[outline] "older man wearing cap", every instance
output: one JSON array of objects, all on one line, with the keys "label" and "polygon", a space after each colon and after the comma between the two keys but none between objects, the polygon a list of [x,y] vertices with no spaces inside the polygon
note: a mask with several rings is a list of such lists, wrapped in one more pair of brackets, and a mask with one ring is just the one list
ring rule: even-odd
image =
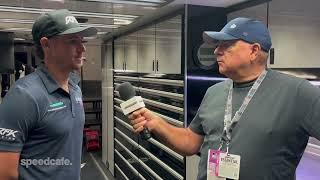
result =
[{"label": "older man wearing cap", "polygon": [[207,179],[214,180],[239,179],[244,180],[294,180],[296,168],[306,147],[310,135],[320,140],[320,91],[306,80],[286,75],[266,68],[268,55],[271,44],[271,40],[268,29],[261,21],[245,18],[237,18],[232,20],[219,32],[203,32],[204,42],[216,44],[215,52],[220,72],[230,79],[214,85],[208,89],[195,117],[188,128],[178,128],[171,125],[145,108],[135,112],[129,117],[136,132],[142,131],[145,127],[161,138],[175,150],[186,155],[192,155],[200,152],[201,156],[198,171],[198,179],[203,180]]},{"label": "older man wearing cap", "polygon": [[84,120],[84,111],[82,101],[82,94],[80,89],[75,80],[71,78],[70,73],[81,68],[82,64],[83,54],[85,50],[83,37],[92,36],[96,35],[97,29],[90,27],[80,27],[75,17],[71,15],[68,10],[57,10],[41,15],[35,22],[32,29],[33,40],[37,49],[38,56],[43,60],[43,64],[39,66],[35,72],[18,80],[5,97],[0,106],[0,180],[25,179],[48,179],[52,180],[73,179],[80,179],[80,166]]}]

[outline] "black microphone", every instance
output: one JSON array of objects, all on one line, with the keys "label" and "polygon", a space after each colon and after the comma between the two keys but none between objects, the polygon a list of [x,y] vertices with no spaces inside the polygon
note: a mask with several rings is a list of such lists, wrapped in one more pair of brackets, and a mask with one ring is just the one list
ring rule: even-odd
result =
[{"label": "black microphone", "polygon": [[[135,90],[132,85],[128,82],[125,82],[121,84],[115,89],[119,92],[120,97],[124,102],[120,104],[120,106],[125,116],[126,115],[130,114],[133,112],[143,107],[145,107],[145,105],[141,96],[136,96]],[[150,131],[146,128],[144,128],[142,132],[140,132],[141,137],[145,140],[146,140],[152,137],[151,136]]]}]

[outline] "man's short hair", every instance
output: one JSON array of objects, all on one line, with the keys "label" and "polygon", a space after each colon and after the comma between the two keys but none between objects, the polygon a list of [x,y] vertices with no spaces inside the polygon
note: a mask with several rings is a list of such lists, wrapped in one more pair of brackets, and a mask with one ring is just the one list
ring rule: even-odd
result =
[{"label": "man's short hair", "polygon": [[42,48],[40,44],[34,44],[34,49],[37,56],[38,57],[41,59],[44,59],[44,53]]}]

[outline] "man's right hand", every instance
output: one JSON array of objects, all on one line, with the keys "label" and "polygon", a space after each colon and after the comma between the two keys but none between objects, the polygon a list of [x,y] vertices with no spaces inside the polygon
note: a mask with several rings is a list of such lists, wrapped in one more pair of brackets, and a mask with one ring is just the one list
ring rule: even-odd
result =
[{"label": "man's right hand", "polygon": [[152,112],[146,108],[142,108],[138,110],[129,115],[128,117],[132,126],[133,126],[135,133],[139,133],[139,132],[143,131],[144,128],[146,128],[150,131],[156,129],[159,124],[161,120],[161,118],[156,115]]},{"label": "man's right hand", "polygon": [[18,167],[19,163],[20,153],[16,152],[12,152],[0,151],[0,179],[3,180],[18,180]]},{"label": "man's right hand", "polygon": [[192,155],[198,152],[200,148],[203,141],[203,136],[195,133],[189,128],[176,127],[168,123],[163,119],[151,111],[146,108],[142,108],[129,115],[128,117],[136,133],[142,132],[144,128],[148,128],[148,130],[152,132],[162,139],[162,141],[166,143],[170,147],[177,152],[184,155]]}]

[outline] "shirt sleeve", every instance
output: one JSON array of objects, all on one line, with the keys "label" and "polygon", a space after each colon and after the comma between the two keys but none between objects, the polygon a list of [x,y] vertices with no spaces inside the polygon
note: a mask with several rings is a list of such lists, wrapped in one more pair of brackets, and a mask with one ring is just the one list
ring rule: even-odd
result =
[{"label": "shirt sleeve", "polygon": [[205,96],[203,98],[199,108],[198,109],[198,110],[195,116],[191,122],[189,126],[190,129],[194,132],[200,135],[205,135],[202,125],[202,121],[200,117],[199,116],[199,115],[201,111],[202,106],[206,103],[203,103],[207,100],[209,92],[211,88],[209,88],[206,92]]},{"label": "shirt sleeve", "polygon": [[7,94],[0,105],[0,151],[21,152],[22,148],[28,137],[28,133],[32,130],[38,118],[39,109],[34,98],[22,87],[17,86],[13,86]]},{"label": "shirt sleeve", "polygon": [[306,117],[302,123],[302,124],[304,128],[309,134],[310,136],[314,137],[319,140],[320,140],[320,98],[317,98],[314,103],[313,103],[311,108]]},{"label": "shirt sleeve", "polygon": [[299,93],[300,91],[299,96],[303,96],[302,101],[300,97],[299,99],[301,100],[299,104],[301,109],[304,109],[306,114],[305,115],[300,124],[301,124],[304,130],[308,132],[309,135],[316,138],[320,141],[320,89],[310,84],[310,83],[306,81],[300,86]]}]

